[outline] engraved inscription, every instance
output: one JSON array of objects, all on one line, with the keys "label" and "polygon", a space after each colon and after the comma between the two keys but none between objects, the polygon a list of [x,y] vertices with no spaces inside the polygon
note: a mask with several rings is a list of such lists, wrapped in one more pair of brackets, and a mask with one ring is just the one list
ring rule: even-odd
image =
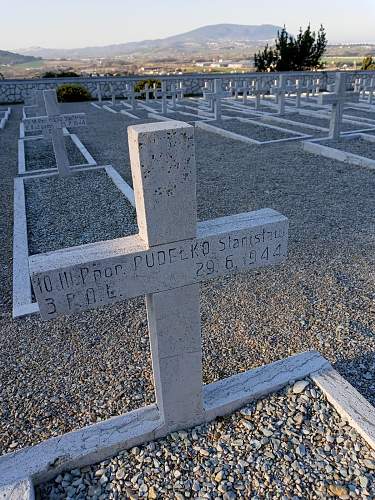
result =
[{"label": "engraved inscription", "polygon": [[279,263],[285,260],[287,251],[287,235],[288,225],[286,220],[280,221],[218,235],[210,235],[206,238],[189,239],[171,244],[160,245],[148,250],[120,255],[52,271],[33,274],[32,279],[35,294],[39,303],[41,314],[44,319],[53,318],[63,313],[71,313],[116,302],[132,297],[179,287],[224,275]]},{"label": "engraved inscription", "polygon": [[47,116],[27,118],[24,121],[25,132],[29,132],[42,131],[46,135],[50,135],[54,129],[60,129],[66,127],[77,127],[86,126],[86,117],[84,113],[77,113],[73,114],[70,114],[54,116]]}]

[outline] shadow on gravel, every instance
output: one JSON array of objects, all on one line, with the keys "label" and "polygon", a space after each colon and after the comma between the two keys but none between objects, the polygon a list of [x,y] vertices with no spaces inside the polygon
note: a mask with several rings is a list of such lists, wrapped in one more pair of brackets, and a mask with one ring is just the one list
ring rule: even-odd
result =
[{"label": "shadow on gravel", "polygon": [[[360,356],[349,359],[343,359],[334,363],[334,368],[348,380],[371,404],[375,406],[375,352],[367,352]],[[375,332],[371,334],[375,337]]]}]

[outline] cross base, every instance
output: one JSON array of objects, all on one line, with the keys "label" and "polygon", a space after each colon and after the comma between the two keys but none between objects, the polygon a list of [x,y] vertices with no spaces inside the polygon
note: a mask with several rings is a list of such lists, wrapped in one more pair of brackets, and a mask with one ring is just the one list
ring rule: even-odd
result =
[{"label": "cross base", "polygon": [[[330,364],[316,350],[303,353],[203,386],[204,410],[200,422],[184,421],[167,426],[161,418],[158,407],[154,404],[60,436],[49,439],[37,445],[0,457],[0,494],[2,487],[29,479],[36,485],[49,480],[61,472],[81,467],[101,461],[123,450],[163,437],[172,432],[208,422],[218,417],[232,413],[252,401],[279,390],[286,385],[300,379],[330,368]],[[17,497],[17,500],[28,497]]]}]

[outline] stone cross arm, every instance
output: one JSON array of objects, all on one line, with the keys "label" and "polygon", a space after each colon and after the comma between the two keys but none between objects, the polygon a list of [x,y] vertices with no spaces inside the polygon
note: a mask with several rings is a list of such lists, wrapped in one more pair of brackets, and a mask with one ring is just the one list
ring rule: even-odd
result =
[{"label": "stone cross arm", "polygon": [[341,104],[348,102],[359,102],[359,93],[350,91],[346,91],[339,94],[337,93],[324,93],[319,95],[318,102],[320,105]]},{"label": "stone cross arm", "polygon": [[257,211],[225,217],[197,224],[197,237],[177,242],[159,245],[149,248],[144,240],[138,235],[126,237],[111,241],[95,243],[30,257],[29,263],[33,286],[43,319],[52,319],[61,314],[69,314],[121,301],[127,298],[173,289],[225,275],[253,269],[279,263],[285,260],[287,251],[288,227],[287,218],[272,209],[263,209]]},{"label": "stone cross arm", "polygon": [[86,117],[85,113],[75,113],[71,114],[66,114],[51,116],[43,116],[27,118],[23,120],[24,126],[26,132],[33,132],[42,130],[45,135],[51,134],[52,130],[61,129],[65,127],[79,127],[87,125],[86,121]]}]

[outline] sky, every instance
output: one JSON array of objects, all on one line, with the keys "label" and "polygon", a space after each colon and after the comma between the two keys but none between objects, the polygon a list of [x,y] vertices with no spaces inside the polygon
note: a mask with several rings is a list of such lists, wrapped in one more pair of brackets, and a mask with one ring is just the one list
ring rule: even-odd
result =
[{"label": "sky", "polygon": [[97,46],[156,38],[161,38],[191,30],[205,25],[223,23],[246,24],[265,24],[286,25],[288,32],[296,33],[301,25],[304,27],[310,22],[313,28],[318,29],[321,23],[326,27],[329,43],[344,42],[375,42],[375,0],[244,0],[235,2],[226,0],[20,0],[13,1],[0,0],[0,49],[7,50],[40,46],[46,48],[75,48],[89,46]]}]

